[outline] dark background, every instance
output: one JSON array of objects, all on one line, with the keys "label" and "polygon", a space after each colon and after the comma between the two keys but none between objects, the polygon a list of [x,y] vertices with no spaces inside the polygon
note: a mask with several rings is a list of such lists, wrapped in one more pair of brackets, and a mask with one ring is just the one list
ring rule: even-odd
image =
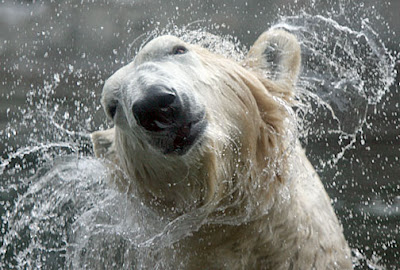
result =
[{"label": "dark background", "polygon": [[[397,62],[395,69],[399,70],[400,16],[400,1],[339,1],[286,0],[212,1],[172,1],[124,0],[102,1],[2,1],[0,5],[0,149],[1,156],[5,161],[17,150],[35,142],[54,141],[54,135],[47,131],[45,126],[38,124],[39,131],[30,125],[19,124],[25,121],[38,121],[32,114],[28,120],[23,113],[33,106],[48,106],[41,101],[48,90],[52,100],[51,107],[58,103],[64,118],[64,127],[69,130],[87,133],[104,126],[104,114],[99,106],[99,100],[104,80],[129,60],[131,54],[130,46],[138,36],[142,38],[132,46],[138,47],[144,34],[157,28],[162,29],[171,23],[179,27],[200,21],[200,25],[210,25],[209,29],[216,34],[236,36],[244,46],[249,47],[259,34],[278,21],[283,16],[306,12],[310,14],[329,16],[330,12],[337,11],[344,7],[345,15],[340,23],[350,26],[362,18],[367,18]],[[359,249],[367,258],[391,269],[398,267],[400,243],[399,229],[400,219],[400,169],[399,72],[396,81],[378,104],[369,108],[367,117],[369,125],[355,144],[335,166],[322,168],[319,161],[326,151],[326,141],[312,140],[307,149],[313,163],[317,166],[343,224],[351,246]],[[338,146],[331,142],[327,145],[333,149]],[[87,117],[85,122],[73,117]]]}]

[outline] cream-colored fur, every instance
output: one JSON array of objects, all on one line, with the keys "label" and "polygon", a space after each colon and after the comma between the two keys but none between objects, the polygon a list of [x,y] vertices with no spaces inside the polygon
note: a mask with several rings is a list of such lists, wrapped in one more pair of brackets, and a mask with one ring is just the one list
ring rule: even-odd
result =
[{"label": "cream-colored fur", "polygon": [[[194,45],[187,44],[177,38],[169,36],[160,37],[147,44],[138,54],[133,62],[122,68],[109,78],[104,86],[102,102],[105,107],[111,102],[117,103],[113,129],[92,133],[95,155],[110,160],[122,169],[123,173],[116,175],[119,188],[125,192],[138,192],[140,199],[163,216],[173,219],[184,215],[202,213],[202,225],[187,236],[174,242],[176,269],[352,269],[350,252],[328,197],[318,176],[305,155],[296,137],[295,121],[291,108],[293,90],[300,68],[300,47],[295,37],[283,30],[275,29],[263,33],[249,51],[247,59],[242,63],[237,63]],[[145,132],[140,128],[131,114],[128,104],[142,84],[151,84],[159,81],[171,84],[180,91],[184,91],[205,108],[207,127],[201,139],[184,155],[164,154],[150,145]],[[189,51],[183,55],[173,56],[169,53],[175,45],[185,46]],[[149,71],[141,75],[140,70],[146,67]]]}]

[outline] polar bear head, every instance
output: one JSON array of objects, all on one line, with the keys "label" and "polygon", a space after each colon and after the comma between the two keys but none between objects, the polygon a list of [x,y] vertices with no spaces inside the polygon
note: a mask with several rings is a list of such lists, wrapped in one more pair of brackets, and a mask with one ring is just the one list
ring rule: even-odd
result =
[{"label": "polar bear head", "polygon": [[107,117],[113,121],[115,128],[105,131],[99,131],[92,134],[96,156],[104,156],[118,165],[125,174],[119,185],[125,190],[135,189],[149,204],[166,212],[182,213],[194,208],[212,205],[226,211],[247,198],[257,203],[258,195],[267,197],[271,190],[283,182],[284,169],[281,165],[288,142],[287,135],[292,90],[298,74],[300,63],[300,48],[295,37],[282,30],[269,30],[260,36],[242,64],[208,51],[198,46],[186,43],[174,36],[161,36],[146,44],[131,63],[121,68],[107,80],[104,86],[101,101]]},{"label": "polar bear head", "polygon": [[198,88],[202,81],[195,78],[201,77],[205,71],[199,58],[191,47],[174,36],[163,36],[152,41],[143,48],[131,64],[121,69],[106,82],[103,93],[102,103],[108,117],[114,121],[117,127],[135,140],[134,146],[154,155],[184,155],[197,143],[202,136],[207,126],[204,96]]}]

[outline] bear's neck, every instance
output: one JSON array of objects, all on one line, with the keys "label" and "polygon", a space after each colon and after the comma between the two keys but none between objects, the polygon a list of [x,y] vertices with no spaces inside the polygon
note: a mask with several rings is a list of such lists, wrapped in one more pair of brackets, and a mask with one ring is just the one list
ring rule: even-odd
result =
[{"label": "bear's neck", "polygon": [[[211,140],[207,142],[208,148],[197,147],[184,156],[172,155],[164,155],[131,137],[116,127],[115,134],[115,146],[118,157],[118,162],[125,173],[130,192],[136,192],[143,202],[163,215],[176,216],[189,212],[201,206],[207,206],[212,216],[225,216],[237,217],[244,216],[243,220],[262,215],[269,210],[272,201],[268,200],[263,206],[259,202],[271,197],[277,187],[281,184],[279,180],[280,176],[272,172],[277,169],[271,164],[267,165],[265,159],[255,162],[256,158],[250,158],[243,154],[250,152],[237,150],[233,147],[224,147],[227,143]],[[253,209],[252,213],[248,213],[249,208]],[[253,162],[245,162],[249,159]],[[265,170],[266,166],[271,170]]]}]

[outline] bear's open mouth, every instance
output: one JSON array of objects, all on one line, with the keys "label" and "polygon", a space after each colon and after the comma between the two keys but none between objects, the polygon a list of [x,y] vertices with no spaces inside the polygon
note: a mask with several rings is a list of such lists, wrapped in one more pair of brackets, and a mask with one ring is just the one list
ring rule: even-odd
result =
[{"label": "bear's open mouth", "polygon": [[180,155],[181,155],[187,152],[191,146],[195,144],[195,143],[202,134],[205,128],[205,123],[206,123],[203,118],[202,120],[197,121],[186,124],[177,129],[175,139],[173,140],[173,144],[172,151],[170,152],[174,152]]},{"label": "bear's open mouth", "polygon": [[160,131],[154,132],[149,133],[151,140],[151,144],[160,150],[164,155],[170,154],[185,155],[192,147],[201,137],[207,125],[207,121],[202,117],[199,119],[194,121],[181,123],[180,125],[175,125],[172,127],[166,128]]}]

